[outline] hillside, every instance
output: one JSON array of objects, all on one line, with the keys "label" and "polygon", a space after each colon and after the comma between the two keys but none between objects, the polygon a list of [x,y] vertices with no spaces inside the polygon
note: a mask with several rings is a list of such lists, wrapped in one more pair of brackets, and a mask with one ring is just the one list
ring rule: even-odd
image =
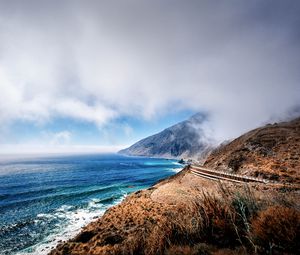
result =
[{"label": "hillside", "polygon": [[125,155],[140,156],[160,157],[171,158],[200,158],[208,152],[210,148],[210,146],[207,142],[205,134],[201,126],[205,119],[202,114],[199,113],[194,115],[187,120],[179,123],[166,129],[159,133],[148,137],[139,141],[128,148],[120,151],[118,152]]},{"label": "hillside", "polygon": [[[55,255],[71,254],[78,255],[95,254],[99,255],[136,254],[158,254],[173,255],[210,254],[214,255],[225,254],[299,254],[300,223],[299,200],[299,188],[289,185],[285,188],[276,185],[261,183],[237,183],[226,180],[218,181],[197,176],[190,171],[191,167],[187,166],[179,173],[154,185],[146,190],[138,191],[130,195],[121,203],[107,210],[103,216],[88,225],[74,238],[57,246],[50,254]],[[215,150],[205,163],[207,167],[223,170],[227,170],[250,175],[263,175],[267,178],[275,178],[280,181],[299,182],[299,152],[300,118],[293,121],[270,125],[250,131],[230,143]]]},{"label": "hillside", "polygon": [[207,159],[204,165],[209,168],[220,170],[230,171],[236,173],[267,178],[272,180],[279,181],[299,183],[300,181],[300,117],[291,121],[271,124],[253,130],[243,135],[229,143],[214,150]]},{"label": "hillside", "polygon": [[130,195],[121,203],[107,210],[103,216],[88,225],[74,238],[57,246],[50,254],[55,255],[117,255],[121,254],[126,255],[136,254],[147,255],[194,255],[199,254],[214,255],[279,254],[299,254],[300,223],[299,202],[299,194],[297,190],[278,189],[262,184],[243,184],[224,181],[223,183],[194,176],[187,167],[178,174],[160,182],[145,190],[138,191]]}]

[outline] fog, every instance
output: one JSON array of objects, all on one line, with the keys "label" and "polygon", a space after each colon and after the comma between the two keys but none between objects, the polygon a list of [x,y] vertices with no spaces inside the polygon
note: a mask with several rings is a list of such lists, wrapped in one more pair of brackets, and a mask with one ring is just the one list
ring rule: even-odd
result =
[{"label": "fog", "polygon": [[206,125],[211,135],[220,141],[234,137],[250,129],[267,122],[281,120],[295,115],[300,103],[300,32],[300,5],[298,1],[183,1],[176,0],[152,1],[135,0],[105,1],[7,1],[1,0],[0,5],[0,119],[2,126],[9,125],[18,120],[24,120],[35,123],[46,123],[57,117],[65,117],[93,123],[100,128],[121,117],[132,116],[147,120],[162,118],[170,113],[188,110],[207,113],[208,122]]}]

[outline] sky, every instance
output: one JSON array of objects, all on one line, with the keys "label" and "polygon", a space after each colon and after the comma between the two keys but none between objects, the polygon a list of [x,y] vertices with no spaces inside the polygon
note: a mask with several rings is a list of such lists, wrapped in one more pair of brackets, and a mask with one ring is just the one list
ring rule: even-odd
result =
[{"label": "sky", "polygon": [[300,114],[300,2],[296,0],[268,0],[252,1],[230,0],[226,1],[170,0],[118,0],[96,1],[60,0],[44,1],[0,0],[0,153],[9,153],[67,151],[114,151],[187,118],[198,111],[207,116],[205,126],[208,135],[219,142],[236,137],[251,129],[267,123],[295,117]]}]

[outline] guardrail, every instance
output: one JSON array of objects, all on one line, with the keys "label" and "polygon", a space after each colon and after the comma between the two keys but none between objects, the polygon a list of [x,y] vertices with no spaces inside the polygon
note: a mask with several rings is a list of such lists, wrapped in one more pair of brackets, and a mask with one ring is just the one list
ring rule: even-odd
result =
[{"label": "guardrail", "polygon": [[228,173],[223,171],[218,171],[205,168],[200,166],[192,165],[190,167],[191,172],[194,174],[204,178],[212,179],[216,180],[220,179],[237,182],[255,182],[262,183],[266,184],[270,182],[269,180],[241,175]]},{"label": "guardrail", "polygon": [[204,178],[216,181],[221,180],[229,181],[234,182],[240,183],[251,182],[261,183],[270,185],[279,188],[297,189],[298,190],[300,189],[300,185],[299,184],[287,183],[277,182],[260,178],[251,177],[243,175],[234,174],[222,171],[219,171],[213,170],[196,165],[190,165],[190,172],[195,175]]}]

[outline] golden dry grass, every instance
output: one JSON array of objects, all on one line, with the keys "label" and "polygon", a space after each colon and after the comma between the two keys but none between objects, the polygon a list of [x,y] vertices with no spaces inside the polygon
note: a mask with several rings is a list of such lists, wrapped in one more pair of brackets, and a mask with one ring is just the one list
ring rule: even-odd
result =
[{"label": "golden dry grass", "polygon": [[282,206],[274,205],[276,206],[271,206],[266,209],[261,211],[257,217],[253,219],[251,224],[252,230],[251,234],[257,243],[266,250],[273,249],[274,247],[280,250],[290,252],[296,251],[300,249],[300,243],[299,245],[300,235],[300,216],[299,212],[295,209]]},{"label": "golden dry grass", "polygon": [[[241,185],[223,184],[197,179],[186,171],[167,181],[161,182],[150,189],[134,193],[128,197],[120,204],[111,208],[98,220],[90,224],[75,238],[58,246],[51,254],[72,254],[76,255],[99,254],[148,254],[223,254],[239,254],[281,252],[288,252],[292,254],[297,254],[299,248],[296,241],[299,236],[299,212],[297,208],[297,192],[293,198],[290,194],[286,200],[287,193],[283,194],[276,192],[258,190],[250,187]],[[288,239],[284,240],[282,236]]]},{"label": "golden dry grass", "polygon": [[248,132],[229,143],[218,148],[210,154],[205,163],[205,166],[217,170],[223,170],[227,171],[231,169],[231,171],[238,173],[257,177],[258,176],[276,181],[299,184],[300,182],[300,125],[300,118],[288,122],[276,123],[272,125],[267,125]]}]

